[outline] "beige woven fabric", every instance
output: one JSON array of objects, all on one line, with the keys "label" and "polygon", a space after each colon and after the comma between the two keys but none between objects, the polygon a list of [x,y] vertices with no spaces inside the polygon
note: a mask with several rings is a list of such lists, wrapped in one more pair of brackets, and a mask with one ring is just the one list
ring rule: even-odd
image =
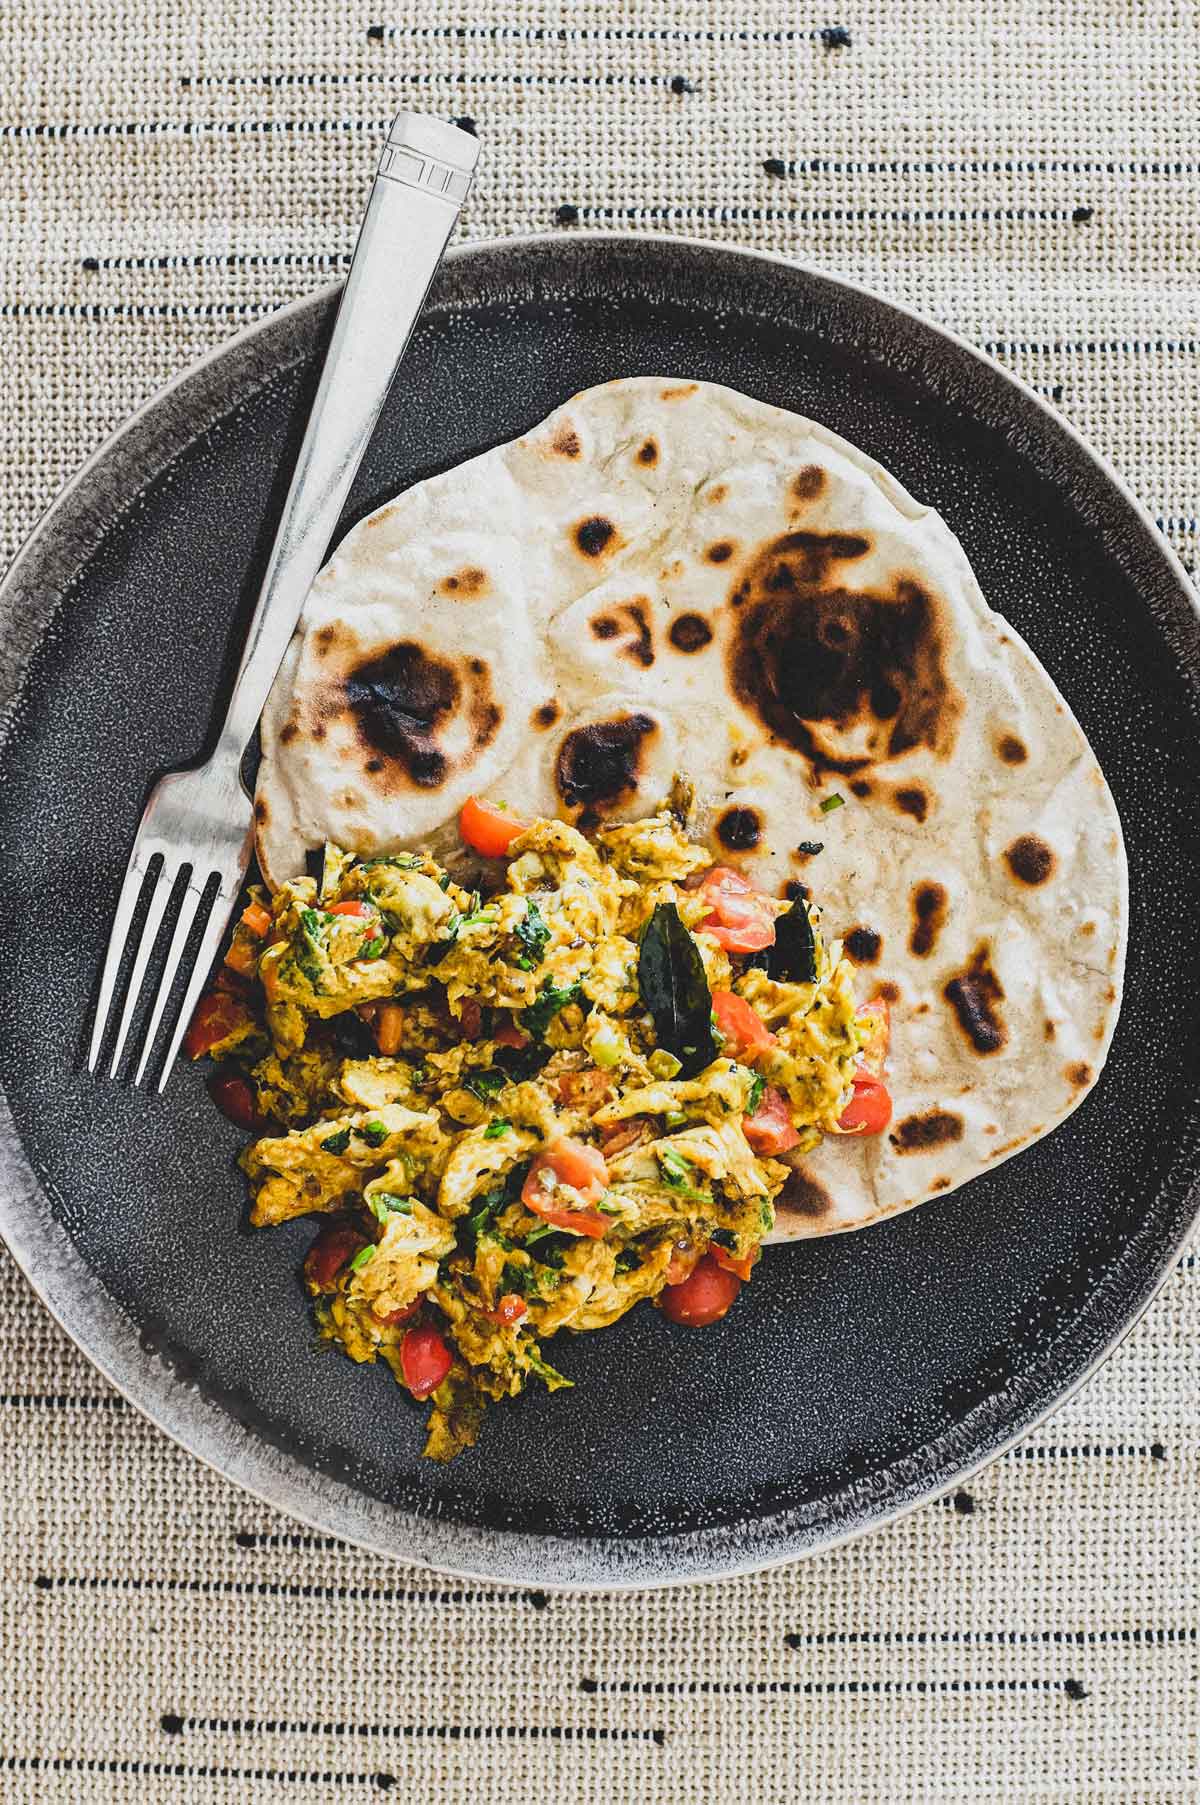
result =
[{"label": "beige woven fabric", "polygon": [[[9,554],[58,486],[141,399],[247,319],[328,279],[348,253],[383,121],[399,103],[477,120],[485,166],[464,227],[473,236],[547,229],[567,204],[584,232],[599,223],[672,229],[778,249],[860,279],[985,343],[1044,392],[1125,472],[1189,564],[1195,560],[1200,402],[1200,39],[1193,0],[853,0],[832,16],[771,0],[676,0],[675,6],[547,1],[323,0],[5,0],[0,13],[0,459],[0,553]],[[1181,1805],[1200,1797],[1196,1737],[1200,1615],[1193,1561],[1200,1459],[1200,1271],[1189,1261],[1103,1374],[1033,1440],[949,1500],[849,1549],[756,1579],[605,1600],[445,1585],[307,1536],[197,1466],[121,1402],[68,1344],[0,1253],[0,1800],[313,1803],[380,1789],[411,1801],[829,1801],[1054,1801]],[[851,43],[826,43],[820,29],[842,24]]]}]

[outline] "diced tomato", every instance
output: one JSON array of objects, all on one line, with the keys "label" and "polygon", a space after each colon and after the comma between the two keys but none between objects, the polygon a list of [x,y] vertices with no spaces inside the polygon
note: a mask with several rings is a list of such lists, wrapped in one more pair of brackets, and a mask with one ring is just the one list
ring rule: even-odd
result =
[{"label": "diced tomato", "polygon": [[252,940],[234,937],[224,957],[224,966],[243,978],[251,979],[256,975],[259,952]]},{"label": "diced tomato", "polygon": [[336,1289],[337,1279],[344,1268],[367,1243],[366,1237],[357,1230],[345,1224],[333,1224],[322,1230],[307,1253],[304,1262],[304,1275],[309,1289],[314,1295],[331,1292]]},{"label": "diced tomato", "polygon": [[435,1391],[449,1373],[452,1363],[452,1355],[449,1347],[437,1329],[427,1324],[418,1324],[407,1331],[401,1344],[400,1361],[404,1381],[414,1398],[423,1399]]},{"label": "diced tomato", "polygon": [[381,1319],[386,1326],[393,1327],[401,1325],[413,1319],[419,1312],[421,1305],[421,1299],[417,1298],[407,1305],[399,1307],[384,1315]]},{"label": "diced tomato", "polygon": [[579,1070],[564,1072],[555,1080],[559,1101],[565,1105],[580,1108],[589,1112],[597,1107],[610,1089],[612,1081],[609,1075],[595,1067],[586,1067]]},{"label": "diced tomato", "polygon": [[492,1029],[492,1038],[499,1045],[520,1049],[529,1045],[531,1037],[524,1033],[509,1017],[505,1016],[498,1020]]},{"label": "diced tomato", "polygon": [[665,1275],[665,1282],[668,1287],[679,1286],[692,1273],[702,1257],[704,1249],[685,1237],[678,1240],[673,1244]]},{"label": "diced tomato", "polygon": [[708,1326],[725,1316],[738,1294],[742,1281],[736,1274],[722,1269],[709,1252],[702,1258],[688,1277],[678,1284],[669,1285],[660,1295],[660,1307],[671,1322],[688,1326]]},{"label": "diced tomato", "polygon": [[216,1107],[230,1120],[247,1131],[260,1132],[265,1125],[257,1110],[256,1092],[250,1083],[244,1076],[218,1070],[208,1077],[206,1088]]},{"label": "diced tomato", "polygon": [[204,1056],[217,1044],[250,1019],[250,1013],[245,1004],[227,991],[211,990],[201,997],[183,1041],[183,1049],[186,1055],[193,1060]]},{"label": "diced tomato", "polygon": [[518,1321],[527,1314],[527,1305],[525,1299],[516,1293],[508,1293],[498,1299],[495,1308],[484,1313],[493,1321],[503,1326],[508,1326]]},{"label": "diced tomato", "polygon": [[[590,1207],[602,1197],[608,1182],[608,1171],[604,1158],[597,1149],[570,1137],[563,1137],[545,1148],[533,1161],[522,1189],[522,1200],[528,1209],[556,1227],[572,1229],[590,1238],[601,1238],[609,1225],[608,1217]],[[553,1182],[548,1186],[544,1180],[550,1174]]]},{"label": "diced tomato", "polygon": [[459,1003],[458,1030],[466,1040],[473,1042],[479,1040],[482,1024],[482,1012],[480,1004],[473,998],[463,998]]},{"label": "diced tomato", "polygon": [[734,1254],[714,1241],[710,1243],[707,1251],[722,1270],[733,1274],[743,1281],[749,1281],[759,1250],[755,1248],[741,1258],[737,1258]]},{"label": "diced tomato", "polygon": [[371,902],[360,899],[349,899],[332,904],[325,912],[330,914],[367,919],[378,915],[378,910]]},{"label": "diced tomato", "polygon": [[610,1125],[602,1131],[601,1151],[606,1160],[652,1139],[652,1126],[645,1117],[633,1117]]},{"label": "diced tomato", "polygon": [[892,1102],[887,1086],[870,1073],[864,1071],[854,1076],[852,1096],[839,1118],[838,1127],[843,1133],[878,1134],[888,1127],[892,1116]]},{"label": "diced tomato", "polygon": [[696,924],[728,951],[746,953],[764,950],[775,943],[774,911],[770,899],[756,889],[739,873],[727,867],[717,866],[707,872],[698,887],[712,912]]},{"label": "diced tomato", "polygon": [[723,1050],[730,1058],[743,1058],[752,1062],[757,1055],[778,1043],[777,1038],[767,1027],[752,1006],[733,992],[718,990],[712,992],[712,1003],[719,1031],[725,1042]]},{"label": "diced tomato", "polygon": [[801,1137],[794,1127],[787,1099],[776,1087],[766,1086],[755,1114],[743,1118],[742,1127],[748,1143],[757,1154],[775,1155],[797,1145]]},{"label": "diced tomato", "polygon": [[858,1064],[865,1071],[876,1078],[881,1078],[890,1040],[890,1012],[887,1000],[882,997],[877,997],[859,1007],[856,1013],[859,1021],[870,1028],[870,1037],[859,1056]]},{"label": "diced tomato", "polygon": [[489,858],[500,858],[506,855],[512,842],[527,830],[528,823],[504,809],[485,800],[473,796],[468,799],[460,813],[459,824],[461,837],[472,849]]},{"label": "diced tomato", "polygon": [[272,914],[265,906],[255,901],[250,901],[241,915],[241,925],[257,938],[265,938],[272,926]]}]

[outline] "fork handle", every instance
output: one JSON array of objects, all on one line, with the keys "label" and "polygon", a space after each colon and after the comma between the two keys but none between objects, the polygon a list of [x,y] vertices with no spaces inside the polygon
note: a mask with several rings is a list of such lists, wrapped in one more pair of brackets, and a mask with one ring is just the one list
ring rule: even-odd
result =
[{"label": "fork handle", "polygon": [[348,493],[462,204],[470,188],[479,148],[474,136],[426,115],[401,111],[391,125],[361,227],[314,402],[240,664],[218,751],[240,763],[341,515]]}]

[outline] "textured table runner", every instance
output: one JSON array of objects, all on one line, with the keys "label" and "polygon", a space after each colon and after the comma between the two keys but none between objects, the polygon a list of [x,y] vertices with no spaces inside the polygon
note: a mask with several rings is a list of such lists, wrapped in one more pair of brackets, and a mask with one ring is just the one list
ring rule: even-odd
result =
[{"label": "textured table runner", "polygon": [[[463,225],[468,236],[614,227],[673,230],[782,251],[868,283],[983,344],[1050,398],[1122,470],[1191,568],[1197,552],[1200,391],[1200,39],[1192,0],[852,0],[836,14],[736,0],[649,3],[368,1],[6,0],[0,12],[1,557],[7,558],[62,482],[137,403],[236,328],[345,267],[384,121],[401,104],[475,122],[485,161]],[[314,1537],[242,1495],[169,1443],[91,1371],[0,1253],[0,1801],[317,1802],[374,1792],[445,1805],[528,1801],[1112,1802],[1183,1805],[1200,1797],[1197,1739],[1200,1271],[1191,1255],[1107,1369],[1032,1439],[957,1494],[852,1547],[754,1579],[604,1599],[443,1582]]]}]

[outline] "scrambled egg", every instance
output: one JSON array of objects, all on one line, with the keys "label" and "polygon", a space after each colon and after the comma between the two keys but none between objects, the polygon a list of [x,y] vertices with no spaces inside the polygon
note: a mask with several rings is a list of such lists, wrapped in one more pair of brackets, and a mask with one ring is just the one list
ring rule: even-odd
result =
[{"label": "scrambled egg", "polygon": [[[700,875],[713,861],[666,809],[644,821],[606,828],[590,840],[562,821],[538,820],[521,833],[484,887],[470,893],[423,853],[359,860],[328,847],[322,880],[295,879],[269,900],[270,926],[258,939],[241,925],[234,939],[251,1019],[214,1050],[245,1074],[263,1130],[242,1156],[257,1227],[316,1212],[332,1218],[305,1263],[321,1333],[358,1362],[384,1358],[404,1385],[433,1399],[426,1453],[443,1460],[475,1440],[487,1402],[518,1393],[533,1376],[553,1390],[570,1383],[543,1358],[542,1345],[561,1330],[599,1329],[684,1276],[707,1251],[724,1270],[748,1275],[789,1169],[753,1130],[766,1096],[785,1145],[802,1149],[837,1127],[868,1032],[854,999],[851,967],[817,935],[810,982],[780,978],[719,942]],[[753,1009],[762,1029],[759,1045],[724,1044],[716,1030],[701,1047],[664,1045],[640,963],[656,909],[680,924],[703,1014],[723,992]],[[758,897],[768,925],[790,905]],[[417,1373],[417,1345],[434,1354]],[[564,1177],[554,1159],[571,1148]]]}]

